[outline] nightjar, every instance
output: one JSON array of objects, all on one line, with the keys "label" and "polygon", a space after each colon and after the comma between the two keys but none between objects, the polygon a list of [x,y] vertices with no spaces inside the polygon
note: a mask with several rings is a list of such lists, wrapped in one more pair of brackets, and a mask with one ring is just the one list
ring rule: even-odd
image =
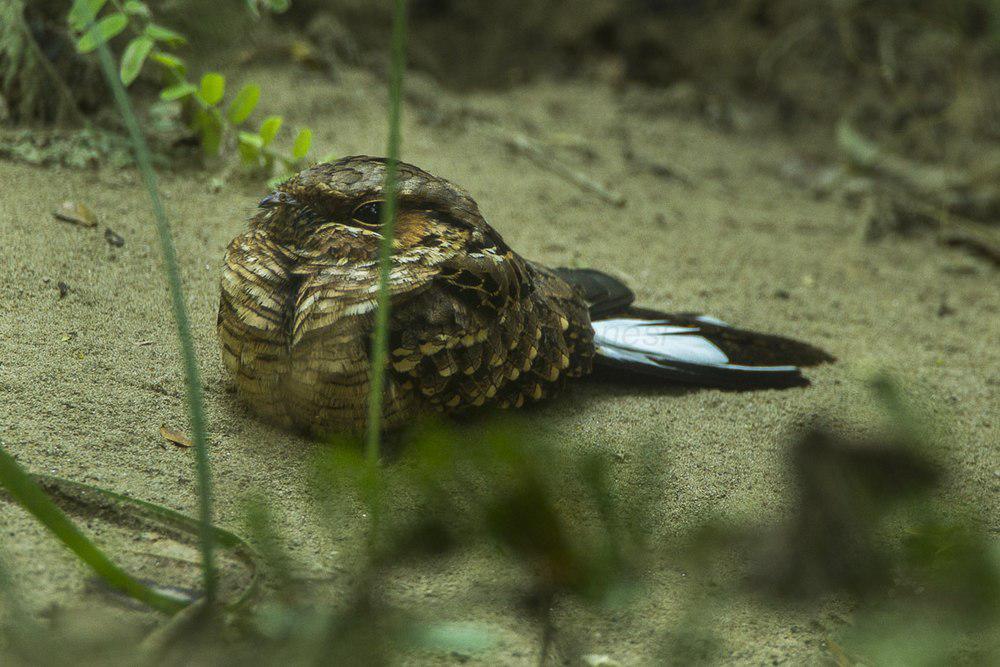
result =
[{"label": "nightjar", "polygon": [[[485,220],[471,196],[459,187],[407,163],[399,163],[398,201],[390,276],[390,345],[384,409],[385,428],[396,428],[431,410],[454,413],[482,406],[519,407],[555,394],[567,379],[590,374],[595,360],[614,370],[648,372],[669,380],[723,386],[788,386],[805,382],[796,367],[830,359],[821,350],[787,339],[745,332],[697,315],[670,315],[630,308],[632,292],[620,282],[598,271],[548,268],[518,256]],[[382,158],[356,156],[314,166],[289,179],[261,202],[246,231],[232,240],[225,254],[217,328],[224,364],[234,378],[238,394],[257,414],[280,425],[317,434],[363,429],[366,423],[371,340],[376,305],[381,212],[386,163]]]}]

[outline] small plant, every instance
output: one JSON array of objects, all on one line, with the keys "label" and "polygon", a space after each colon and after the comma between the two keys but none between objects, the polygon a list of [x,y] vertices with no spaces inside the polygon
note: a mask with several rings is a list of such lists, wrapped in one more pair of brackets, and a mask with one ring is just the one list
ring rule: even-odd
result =
[{"label": "small plant", "polygon": [[[159,97],[166,102],[181,102],[189,128],[198,134],[204,154],[208,157],[218,156],[223,148],[234,144],[242,162],[248,168],[266,174],[276,182],[300,169],[311,147],[312,131],[307,126],[298,130],[289,153],[280,152],[273,144],[285,120],[276,114],[266,117],[254,131],[247,123],[260,101],[260,87],[253,83],[243,85],[225,106],[226,78],[219,72],[206,72],[197,83],[189,77],[186,63],[171,50],[186,43],[184,36],[155,22],[148,6],[139,0],[75,0],[67,17],[78,51],[85,54],[93,51],[99,44],[127,32],[132,34],[120,58],[119,77],[126,87],[136,81],[146,64],[151,61],[159,65],[164,83]],[[248,6],[256,13],[260,4],[273,11],[282,10],[288,3],[264,2],[248,2]]]}]

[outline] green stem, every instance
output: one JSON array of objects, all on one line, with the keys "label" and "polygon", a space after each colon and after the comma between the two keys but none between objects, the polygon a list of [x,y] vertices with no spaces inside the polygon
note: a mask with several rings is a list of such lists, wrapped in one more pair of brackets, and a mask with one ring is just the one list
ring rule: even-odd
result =
[{"label": "green stem", "polygon": [[401,139],[401,106],[403,71],[405,64],[405,0],[395,0],[392,36],[392,54],[389,81],[389,133],[384,191],[386,196],[383,211],[379,260],[379,279],[376,316],[374,329],[366,445],[366,456],[369,466],[376,467],[378,463],[383,407],[385,367],[387,360],[388,334],[390,301],[389,296],[389,280],[397,198],[397,178]]},{"label": "green stem", "polygon": [[155,171],[153,169],[149,150],[126,92],[120,80],[107,44],[102,41],[98,48],[101,65],[131,139],[137,163],[150,198],[163,255],[163,263],[170,290],[174,316],[182,354],[187,390],[188,408],[195,452],[199,501],[200,543],[204,594],[206,606],[212,607],[216,592],[216,575],[214,561],[214,543],[212,527],[212,495],[206,424],[203,403],[203,394],[189,321],[178,267],[178,263],[169,223],[159,197]]},{"label": "green stem", "polygon": [[[379,257],[379,280],[373,340],[365,454],[371,483],[376,484],[382,426],[385,372],[387,362],[390,301],[389,288],[389,279],[397,200],[397,180],[401,141],[401,120],[402,92],[405,63],[406,19],[406,0],[395,0],[394,4],[389,81],[389,128],[385,182],[384,186],[385,202],[381,224],[382,235]],[[370,509],[374,526],[378,524],[374,498]]]},{"label": "green stem", "polygon": [[164,613],[173,614],[185,607],[189,601],[177,598],[155,590],[140,583],[116,565],[92,542],[75,525],[55,504],[6,451],[0,448],[0,481],[14,499],[28,511],[81,560],[89,566],[111,587]]}]

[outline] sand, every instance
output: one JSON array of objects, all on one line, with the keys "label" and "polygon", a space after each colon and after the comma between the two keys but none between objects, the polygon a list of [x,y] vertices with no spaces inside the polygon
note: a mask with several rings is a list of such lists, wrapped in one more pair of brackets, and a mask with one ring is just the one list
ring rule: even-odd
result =
[{"label": "sand", "polygon": [[[650,460],[662,465],[653,530],[673,534],[716,516],[744,522],[767,520],[788,511],[786,448],[789,432],[813,415],[826,415],[862,426],[878,423],[864,382],[876,370],[889,370],[902,384],[938,431],[938,453],[949,474],[940,495],[999,526],[1000,292],[995,271],[982,262],[917,238],[862,244],[859,211],[837,197],[822,199],[780,175],[782,165],[799,156],[792,143],[770,131],[721,132],[696,117],[628,113],[609,87],[545,82],[500,93],[462,97],[438,90],[441,103],[492,113],[509,132],[525,130],[558,148],[554,154],[626,198],[627,206],[616,208],[511,151],[490,132],[410,104],[404,116],[404,159],[465,186],[510,245],[529,258],[556,265],[592,266],[624,278],[635,288],[639,303],[668,310],[702,310],[743,326],[798,337],[832,351],[839,361],[809,371],[811,388],[741,393],[583,382],[527,418],[552,430],[557,448],[572,452],[602,451],[614,454],[613,481],[624,490],[650,483],[643,467]],[[193,514],[196,502],[192,451],[164,444],[158,427],[187,428],[174,330],[148,200],[135,172],[104,168],[89,172],[0,162],[0,441],[25,467],[113,489]],[[280,518],[287,546],[302,569],[340,591],[349,585],[366,524],[360,506],[346,506],[337,525],[318,527],[310,514],[309,466],[320,444],[272,428],[254,419],[233,395],[217,352],[214,328],[221,254],[265,192],[259,182],[233,180],[213,193],[208,172],[161,173],[164,201],[172,220],[206,393],[219,525],[241,531],[245,499],[260,493]],[[311,125],[320,154],[384,153],[383,83],[364,72],[344,71],[335,85],[319,74],[260,64],[230,77],[265,82],[262,100],[267,113],[284,113],[288,126]],[[432,567],[403,569],[389,585],[394,599],[453,620],[482,620],[503,639],[497,647],[472,657],[485,663],[534,664],[539,638],[529,618],[496,589],[497,572],[509,567],[488,551]],[[612,615],[563,603],[556,611],[558,626],[572,629],[588,653],[606,654],[627,664],[643,664],[684,617],[686,600],[699,590],[680,566],[656,569],[634,607]],[[715,602],[708,623],[722,639],[710,656],[739,663],[813,662],[826,655],[823,640],[850,617],[835,601],[820,611],[778,610],[738,600]],[[34,613],[105,608],[146,628],[158,619],[148,611],[128,610],[92,591],[86,572],[20,510],[0,500],[3,549]],[[84,522],[128,567],[156,575],[141,538],[123,536],[98,517]],[[51,212],[63,200],[83,201],[101,217],[98,229],[85,229],[52,219]],[[629,146],[640,159],[666,164],[685,178],[673,179],[632,168],[622,155]],[[122,248],[107,243],[105,227],[125,238]]]}]

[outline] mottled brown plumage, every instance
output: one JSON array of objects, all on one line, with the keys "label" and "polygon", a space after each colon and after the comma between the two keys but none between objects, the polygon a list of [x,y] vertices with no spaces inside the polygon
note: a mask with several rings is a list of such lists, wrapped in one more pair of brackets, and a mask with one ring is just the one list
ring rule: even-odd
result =
[{"label": "mottled brown plumage", "polygon": [[[263,201],[247,230],[228,245],[221,285],[218,333],[225,365],[234,376],[238,392],[256,412],[273,422],[319,434],[365,427],[370,368],[369,353],[378,280],[378,204],[383,196],[385,160],[357,155],[310,168],[289,180]],[[463,190],[412,165],[400,163],[399,204],[390,276],[391,328],[384,426],[395,429],[427,411],[457,412],[480,406],[518,407],[554,394],[566,378],[590,373],[594,352],[593,333],[586,305],[578,292],[553,272],[514,253],[482,217],[474,200]]]}]

